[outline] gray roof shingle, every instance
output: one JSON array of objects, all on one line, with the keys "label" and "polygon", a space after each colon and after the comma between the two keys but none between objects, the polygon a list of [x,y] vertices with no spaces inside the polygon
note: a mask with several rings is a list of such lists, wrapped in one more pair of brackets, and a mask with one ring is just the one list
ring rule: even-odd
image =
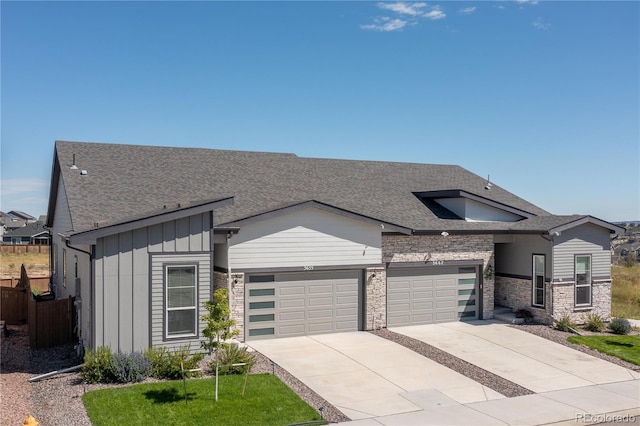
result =
[{"label": "gray roof shingle", "polygon": [[[78,232],[94,228],[96,222],[115,222],[122,218],[136,216],[143,212],[157,210],[168,204],[234,197],[234,205],[215,210],[215,225],[222,225],[298,203],[313,200],[355,213],[416,230],[480,231],[509,230],[530,231],[545,230],[573,217],[555,216],[494,184],[490,192],[484,189],[486,180],[458,166],[426,164],[306,158],[290,154],[206,149],[57,141],[54,169],[59,166],[67,195],[74,231]],[[462,190],[531,213],[537,217],[514,223],[478,222],[439,218],[415,196],[414,192],[449,190]],[[70,170],[74,154],[78,170]],[[80,170],[87,170],[87,175],[81,175]]]}]

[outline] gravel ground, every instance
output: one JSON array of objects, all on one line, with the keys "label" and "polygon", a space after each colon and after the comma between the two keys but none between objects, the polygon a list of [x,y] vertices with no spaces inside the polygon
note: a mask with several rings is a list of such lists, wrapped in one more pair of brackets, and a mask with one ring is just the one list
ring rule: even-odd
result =
[{"label": "gravel ground", "polygon": [[[0,380],[1,397],[0,422],[1,426],[22,425],[27,416],[31,415],[43,426],[78,426],[91,425],[81,398],[85,392],[99,389],[124,386],[115,384],[84,384],[78,372],[62,374],[36,382],[30,383],[28,379],[37,375],[82,364],[82,360],[77,358],[72,345],[66,345],[30,351],[27,326],[8,326],[10,333],[9,337],[2,337]],[[293,376],[260,353],[255,352],[256,364],[252,370],[253,373],[273,373],[311,406],[318,410],[322,408],[321,412],[324,418],[331,422],[349,421],[347,417]],[[209,361],[205,358],[200,365],[204,367]],[[205,377],[211,377],[205,367]],[[157,381],[155,378],[147,381]]]},{"label": "gravel ground", "polygon": [[487,387],[508,397],[512,397],[533,394],[534,392],[510,381],[441,350],[419,340],[384,329],[373,331],[371,333],[399,344],[409,349],[459,373]]}]

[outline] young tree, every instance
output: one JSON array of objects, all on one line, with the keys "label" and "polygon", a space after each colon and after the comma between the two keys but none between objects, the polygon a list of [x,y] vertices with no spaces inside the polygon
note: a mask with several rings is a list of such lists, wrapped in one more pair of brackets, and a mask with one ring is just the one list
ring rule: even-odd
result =
[{"label": "young tree", "polygon": [[239,330],[230,330],[236,324],[235,320],[230,318],[230,309],[228,299],[228,293],[227,289],[221,288],[214,292],[212,300],[203,303],[208,312],[201,317],[207,324],[203,331],[203,335],[206,339],[201,342],[201,346],[209,351],[209,355],[215,350],[215,363],[216,367],[215,376],[215,400],[218,401],[218,377],[219,361],[218,352],[221,346],[229,344],[224,341],[239,335]]}]

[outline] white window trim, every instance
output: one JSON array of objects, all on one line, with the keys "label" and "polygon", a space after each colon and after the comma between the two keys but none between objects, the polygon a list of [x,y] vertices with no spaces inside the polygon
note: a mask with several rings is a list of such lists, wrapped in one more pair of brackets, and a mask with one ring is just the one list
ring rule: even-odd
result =
[{"label": "white window trim", "polygon": [[[532,306],[536,307],[545,308],[546,292],[545,280],[546,264],[546,256],[542,254],[533,254],[532,257]],[[542,296],[542,303],[536,303],[537,278],[538,276],[536,273],[536,257],[542,257],[543,263],[543,270],[542,274],[543,284],[542,289],[543,293]]]},{"label": "white window trim", "polygon": [[[574,298],[574,305],[577,307],[583,307],[592,306],[592,258],[591,254],[579,255],[574,255],[574,278],[575,282],[574,291],[575,291]],[[577,260],[582,257],[589,257],[588,284],[578,285],[577,268]],[[588,303],[583,303],[579,304],[577,301],[578,293],[578,287],[589,287],[589,299]]]},{"label": "white window trim", "polygon": [[[165,340],[169,340],[185,338],[198,337],[198,325],[199,321],[198,300],[199,277],[198,266],[197,264],[166,264],[164,267],[164,274],[165,278],[164,283],[164,296],[165,300],[164,307],[164,336]],[[195,305],[187,307],[171,308],[168,307],[168,270],[171,268],[194,268],[195,275],[194,290],[194,297]],[[169,318],[168,311],[177,311],[180,310],[195,310],[194,321],[194,333],[174,334],[169,334]]]}]

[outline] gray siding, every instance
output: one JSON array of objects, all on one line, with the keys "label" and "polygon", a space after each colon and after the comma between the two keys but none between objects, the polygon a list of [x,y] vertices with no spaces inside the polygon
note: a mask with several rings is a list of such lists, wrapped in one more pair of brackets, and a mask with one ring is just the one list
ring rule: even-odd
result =
[{"label": "gray siding", "polygon": [[189,338],[165,340],[164,333],[164,268],[165,264],[197,265],[198,275],[198,303],[200,307],[198,318],[205,312],[202,303],[209,299],[212,291],[211,276],[211,253],[187,254],[153,254],[151,262],[151,346],[163,346],[172,349],[187,345],[193,350],[199,349],[205,323],[199,319],[198,337]]},{"label": "gray siding", "polygon": [[[55,244],[55,256],[57,263],[54,267],[54,273],[52,277],[52,281],[58,298],[66,298],[70,295],[74,295],[75,288],[65,287],[63,280],[63,251],[66,247],[64,241],[59,235],[68,233],[73,228],[70,215],[68,202],[64,186],[63,179],[59,180],[56,204],[56,209],[53,222],[53,226],[51,231],[52,239],[52,243]],[[67,253],[67,271],[69,271],[69,266],[73,266],[69,262],[70,253]],[[68,280],[67,285],[69,286],[70,284]]]},{"label": "gray siding", "polygon": [[517,276],[528,277],[532,277],[532,254],[543,254],[546,256],[545,261],[545,279],[551,279],[552,275],[552,243],[539,235],[514,235],[511,243],[499,243],[495,244],[495,266],[497,274],[505,274]]},{"label": "gray siding", "polygon": [[610,278],[611,270],[611,266],[610,235],[608,230],[593,224],[585,224],[578,227],[563,231],[560,236],[554,237],[553,257],[554,259],[554,280],[574,281],[574,259],[575,255],[591,255],[592,261],[592,276],[595,278]]},{"label": "gray siding", "polygon": [[210,214],[206,213],[114,235],[98,239],[96,243],[95,266],[95,313],[95,335],[90,344],[94,348],[98,346],[109,346],[114,350],[128,351],[145,349],[153,344],[164,344],[149,332],[156,332],[158,325],[162,327],[162,286],[163,277],[160,273],[160,294],[157,289],[158,282],[153,282],[150,273],[152,269],[151,260],[153,255],[154,268],[158,258],[164,261],[167,256],[185,263],[197,263],[200,271],[200,286],[201,297],[208,297],[210,290],[211,246],[210,242],[211,228]]},{"label": "gray siding", "polygon": [[239,233],[230,239],[229,264],[234,271],[249,268],[322,266],[332,266],[366,264],[376,264],[381,262],[381,227],[314,208],[309,208],[244,226]]}]

